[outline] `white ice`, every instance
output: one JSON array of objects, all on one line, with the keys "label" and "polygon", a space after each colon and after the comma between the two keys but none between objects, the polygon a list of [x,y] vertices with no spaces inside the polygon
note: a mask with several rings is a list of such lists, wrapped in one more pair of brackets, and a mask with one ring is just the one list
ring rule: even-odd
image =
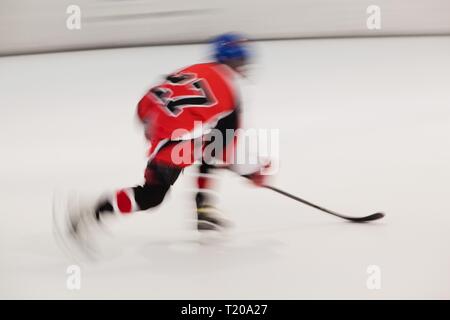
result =
[{"label": "white ice", "polygon": [[[250,78],[242,81],[245,126],[280,129],[280,170],[271,183],[303,197],[346,214],[363,215],[383,210],[388,216],[380,222],[362,225],[347,223],[285,198],[268,190],[254,188],[240,178],[225,172],[219,188],[221,197],[220,206],[235,223],[226,242],[198,245],[196,232],[192,231],[193,203],[191,190],[195,183],[190,169],[178,181],[163,205],[152,212],[139,213],[111,221],[113,254],[96,263],[81,266],[81,289],[73,291],[66,289],[67,267],[74,263],[61,252],[52,234],[52,198],[55,190],[74,189],[90,195],[142,182],[146,148],[142,134],[134,121],[135,105],[141,96],[161,75],[185,65],[201,61],[206,55],[207,47],[198,45],[135,48],[35,55],[0,58],[0,143],[1,147],[0,188],[0,298],[131,298],[160,299],[181,298],[222,299],[385,298],[450,298],[450,37],[402,38],[338,39],[265,42],[256,44],[257,60]],[[380,266],[381,289],[367,289],[367,268],[372,265]]]}]

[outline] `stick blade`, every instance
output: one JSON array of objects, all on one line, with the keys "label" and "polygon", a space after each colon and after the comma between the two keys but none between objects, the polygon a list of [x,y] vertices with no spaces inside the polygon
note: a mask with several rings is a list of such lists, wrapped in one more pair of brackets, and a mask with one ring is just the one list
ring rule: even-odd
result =
[{"label": "stick blade", "polygon": [[382,212],[378,212],[364,217],[356,217],[348,218],[349,221],[359,223],[372,221],[381,219],[386,215]]}]

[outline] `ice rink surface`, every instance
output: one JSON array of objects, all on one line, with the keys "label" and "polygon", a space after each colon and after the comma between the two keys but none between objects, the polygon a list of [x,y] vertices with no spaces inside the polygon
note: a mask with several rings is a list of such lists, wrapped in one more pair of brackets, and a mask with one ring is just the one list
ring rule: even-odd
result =
[{"label": "ice rink surface", "polygon": [[[98,262],[81,265],[81,290],[71,291],[66,288],[66,268],[74,262],[62,253],[52,234],[52,199],[55,191],[72,188],[88,195],[141,183],[146,160],[146,147],[142,133],[134,120],[135,105],[148,88],[162,75],[206,57],[207,47],[199,45],[135,48],[35,55],[0,58],[1,197],[0,218],[0,298],[17,298],[234,299],[450,298],[450,37],[339,39],[257,42],[257,61],[250,78],[242,81],[244,124],[248,127],[280,129],[280,169],[271,183],[312,201],[348,214],[363,215],[382,210],[388,214],[384,220],[370,224],[358,225],[345,222],[264,189],[257,189],[230,173],[221,173],[220,206],[235,223],[226,241],[201,245],[193,228],[194,204],[192,197],[194,179],[191,168],[182,175],[163,205],[152,212],[140,213],[110,221],[111,235],[106,242],[108,254]],[[367,268],[372,265],[380,266],[381,289],[367,289]]]}]

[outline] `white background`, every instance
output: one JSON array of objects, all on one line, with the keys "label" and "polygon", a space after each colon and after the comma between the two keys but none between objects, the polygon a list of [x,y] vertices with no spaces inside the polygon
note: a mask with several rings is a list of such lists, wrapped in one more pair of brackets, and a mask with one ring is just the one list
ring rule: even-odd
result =
[{"label": "white background", "polygon": [[[243,81],[245,126],[280,129],[280,169],[273,184],[312,201],[349,214],[363,215],[382,210],[388,214],[385,220],[371,224],[357,225],[344,222],[266,190],[253,188],[240,178],[224,173],[220,187],[220,206],[235,223],[226,242],[201,246],[193,228],[194,206],[191,190],[194,182],[190,169],[179,179],[164,205],[151,213],[139,213],[108,222],[113,236],[105,238],[109,254],[97,263],[82,265],[81,291],[69,291],[66,287],[66,268],[74,262],[62,253],[52,235],[52,198],[55,191],[74,189],[88,195],[142,182],[146,148],[141,132],[134,122],[135,105],[143,93],[162,74],[203,59],[208,51],[204,45],[195,45],[121,49],[0,58],[0,143],[1,147],[0,186],[0,298],[233,298],[266,299],[275,298],[450,298],[450,204],[448,197],[450,174],[450,119],[449,62],[450,42],[448,37],[411,38],[341,39],[263,42],[257,44],[258,60],[251,78]],[[370,291],[366,287],[368,265],[379,265],[382,272],[382,289]]]}]

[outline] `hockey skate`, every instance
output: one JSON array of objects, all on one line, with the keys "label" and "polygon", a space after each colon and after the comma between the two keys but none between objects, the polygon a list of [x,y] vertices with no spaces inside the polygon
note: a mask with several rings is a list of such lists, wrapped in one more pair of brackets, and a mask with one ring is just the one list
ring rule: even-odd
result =
[{"label": "hockey skate", "polygon": [[222,217],[222,213],[214,207],[209,205],[205,205],[197,208],[197,229],[200,231],[223,231],[231,226],[231,222],[228,220]]},{"label": "hockey skate", "polygon": [[91,260],[95,259],[98,254],[96,249],[94,235],[100,230],[100,222],[95,213],[95,206],[89,201],[83,201],[74,193],[67,195],[63,199],[55,197],[53,210],[54,232],[57,239],[71,258],[78,260],[82,257],[86,257]]}]

